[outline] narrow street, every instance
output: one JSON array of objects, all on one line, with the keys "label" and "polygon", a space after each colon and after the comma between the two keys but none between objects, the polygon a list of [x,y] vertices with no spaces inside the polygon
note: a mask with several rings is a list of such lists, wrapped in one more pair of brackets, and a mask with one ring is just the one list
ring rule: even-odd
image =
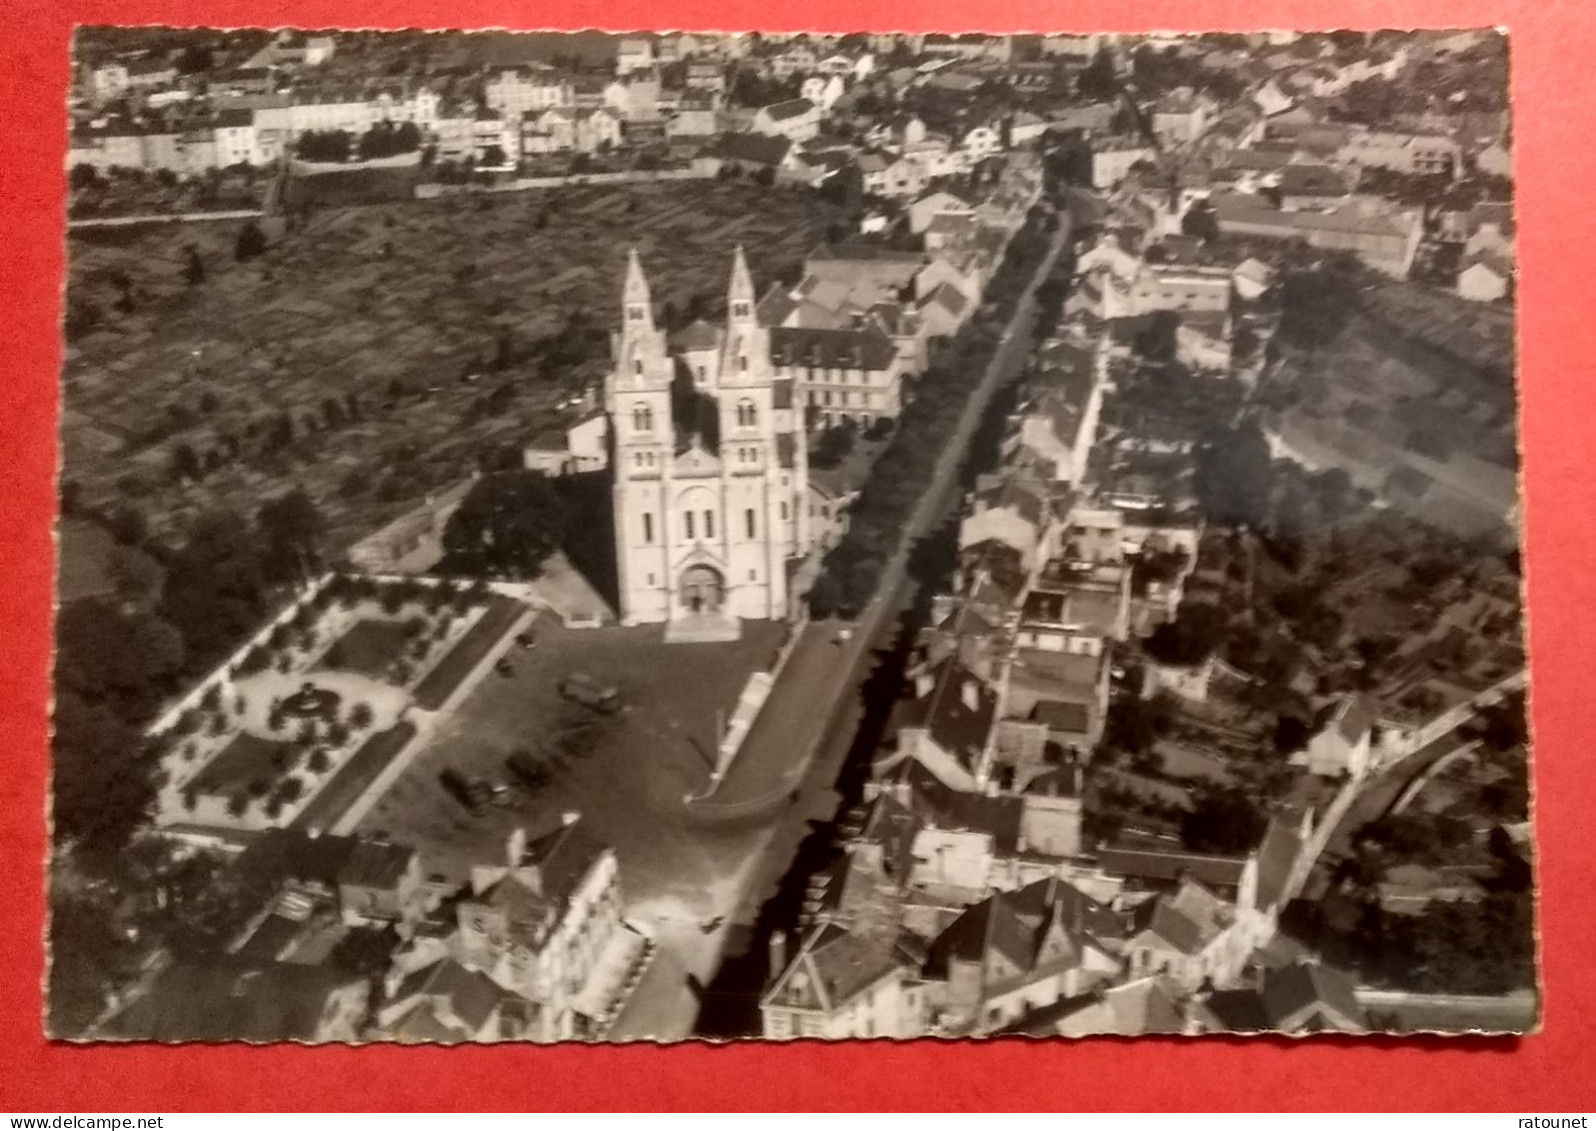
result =
[{"label": "narrow street", "polygon": [[[1029,352],[1036,315],[1035,292],[1067,245],[1072,231],[1068,213],[1062,213],[1048,249],[1019,299],[978,386],[973,390],[891,560],[885,566],[876,595],[851,628],[850,638],[838,641],[838,621],[810,624],[721,786],[711,798],[690,807],[697,821],[763,824],[759,845],[736,885],[716,894],[713,931],[685,925],[661,938],[662,960],[692,975],[702,988],[714,984],[728,960],[743,959],[748,976],[735,976],[733,1012],[748,1016],[763,968],[770,918],[761,912],[778,893],[807,881],[810,864],[803,851],[836,816],[841,799],[835,788],[867,709],[863,692],[882,652],[892,649],[904,611],[913,605],[915,594],[909,567],[913,549],[955,509],[961,496],[960,470],[995,393],[1016,377]],[[622,1015],[615,1029],[622,1038],[664,1035],[639,1023],[646,1007],[639,1001]],[[667,988],[644,985],[637,996],[645,1000],[669,997]]]}]

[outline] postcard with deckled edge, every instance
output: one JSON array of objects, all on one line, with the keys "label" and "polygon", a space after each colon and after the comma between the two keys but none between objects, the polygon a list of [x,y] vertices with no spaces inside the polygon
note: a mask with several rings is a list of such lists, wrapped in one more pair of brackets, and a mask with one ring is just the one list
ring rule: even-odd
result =
[{"label": "postcard with deckled edge", "polygon": [[69,115],[47,1033],[64,1040],[430,1043],[1199,1034],[1529,1033],[1539,1021],[1518,477],[1512,131],[1506,32],[1495,30],[1114,34],[748,34],[80,27]]}]

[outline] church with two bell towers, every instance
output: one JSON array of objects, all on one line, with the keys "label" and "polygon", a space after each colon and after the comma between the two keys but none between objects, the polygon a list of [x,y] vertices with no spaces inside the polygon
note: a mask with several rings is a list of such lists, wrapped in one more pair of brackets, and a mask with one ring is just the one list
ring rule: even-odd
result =
[{"label": "church with two bell towers", "polygon": [[742,619],[786,619],[794,613],[788,571],[807,551],[807,452],[791,380],[774,375],[767,330],[757,322],[754,284],[740,246],[734,253],[723,327],[697,321],[671,338],[655,321],[650,289],[635,248],[629,256],[622,296],[622,323],[613,340],[614,365],[603,390],[611,440],[612,496],[621,621],[626,624],[665,623],[668,640],[723,640],[737,637]]}]

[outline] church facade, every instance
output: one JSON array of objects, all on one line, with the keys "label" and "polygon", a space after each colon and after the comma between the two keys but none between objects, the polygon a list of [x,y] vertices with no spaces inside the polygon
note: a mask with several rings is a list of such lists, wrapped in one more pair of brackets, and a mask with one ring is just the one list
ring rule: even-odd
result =
[{"label": "church facade", "polygon": [[769,332],[758,323],[754,285],[740,246],[733,257],[725,326],[696,322],[672,340],[655,323],[649,286],[635,250],[629,260],[622,294],[622,324],[613,341],[614,366],[605,383],[605,408],[610,420],[613,509],[621,620],[625,624],[667,623],[669,640],[734,639],[741,619],[786,619],[793,609],[788,584],[790,563],[807,552],[807,452],[791,380],[772,369]]}]

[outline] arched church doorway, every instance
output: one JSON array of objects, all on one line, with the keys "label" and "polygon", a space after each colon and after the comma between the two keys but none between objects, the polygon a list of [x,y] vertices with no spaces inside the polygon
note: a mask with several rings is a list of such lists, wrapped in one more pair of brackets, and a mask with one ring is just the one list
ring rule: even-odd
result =
[{"label": "arched church doorway", "polygon": [[718,612],[723,604],[725,585],[723,576],[712,567],[700,564],[689,567],[681,576],[680,592],[682,604],[690,612],[696,614]]}]

